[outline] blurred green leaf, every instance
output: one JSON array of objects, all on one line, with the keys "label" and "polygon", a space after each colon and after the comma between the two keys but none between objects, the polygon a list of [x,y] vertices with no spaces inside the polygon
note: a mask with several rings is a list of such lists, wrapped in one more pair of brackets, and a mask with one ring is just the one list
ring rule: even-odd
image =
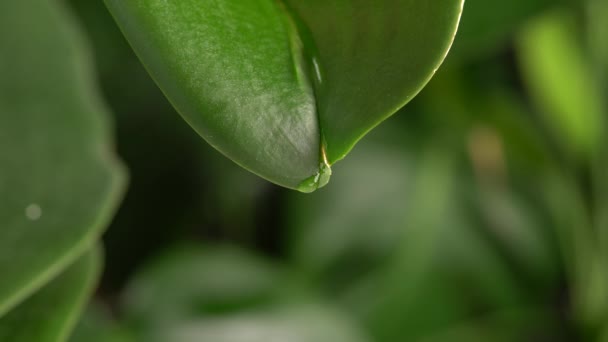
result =
[{"label": "blurred green leaf", "polygon": [[[430,130],[436,134],[453,139],[455,143],[467,142],[470,155],[475,132],[490,131],[497,136],[501,155],[492,157],[500,164],[496,166],[504,176],[525,177],[532,173],[542,172],[545,167],[552,167],[553,157],[549,145],[534,119],[522,96],[507,86],[513,70],[506,65],[491,63],[479,63],[473,67],[450,68],[440,70],[418,98],[417,102],[425,119],[431,122]],[[479,149],[486,150],[491,147],[480,144]],[[443,101],[435,101],[439,97]]]},{"label": "blurred green leaf", "polygon": [[168,328],[152,332],[145,341],[158,342],[194,342],[202,341],[225,342],[257,342],[278,341],[301,342],[364,342],[369,341],[356,325],[347,318],[343,313],[320,304],[302,304],[286,306],[266,311],[255,311],[229,316],[216,318],[182,321]]},{"label": "blurred green leaf", "polygon": [[508,41],[526,21],[561,2],[563,0],[513,0],[509,1],[495,0],[466,0],[461,25],[448,61],[478,61],[498,49],[507,47]]},{"label": "blurred green leaf", "polygon": [[550,286],[557,280],[560,264],[556,250],[560,247],[554,245],[554,231],[543,226],[544,222],[535,211],[535,207],[530,206],[515,192],[505,186],[490,186],[486,184],[479,184],[479,191],[477,198],[481,219],[487,230],[489,235],[493,236],[498,243],[494,246],[500,249],[509,259],[512,264],[517,265],[517,269],[521,278],[528,277],[532,281],[540,284],[528,284],[530,290],[533,285]]},{"label": "blurred green leaf", "polygon": [[[326,282],[336,289],[349,284],[357,277],[371,271],[389,256],[403,233],[403,226],[409,213],[408,204],[416,199],[410,197],[410,169],[408,152],[397,150],[371,142],[366,142],[350,155],[337,169],[342,173],[341,177],[335,179],[331,187],[322,190],[313,197],[295,193],[290,194],[287,219],[290,230],[290,247],[293,261],[303,271]],[[383,134],[388,133],[386,129],[381,128]]]},{"label": "blurred green leaf", "polygon": [[561,244],[561,249],[568,278],[572,309],[576,322],[585,335],[597,335],[605,323],[608,316],[608,261],[600,241],[598,241],[584,196],[570,177],[557,171],[546,175],[543,179],[543,194],[555,230]]},{"label": "blurred green leaf", "polygon": [[81,318],[72,335],[69,340],[71,342],[135,342],[135,339],[129,332],[110,317],[109,313],[97,303],[93,303],[86,309]]},{"label": "blurred green leaf", "polygon": [[77,321],[78,317],[94,287],[101,270],[101,253],[96,250],[86,254],[40,290],[0,319],[0,340],[15,342],[56,342],[67,341],[68,337]]},{"label": "blurred green leaf", "polygon": [[510,310],[493,313],[489,315],[468,321],[462,322],[446,329],[435,332],[429,336],[418,340],[421,342],[442,342],[446,341],[455,342],[484,342],[488,341],[497,342],[530,341],[532,337],[536,341],[571,341],[570,336],[564,336],[551,328],[559,322],[547,320],[548,313],[537,310],[527,310]]},{"label": "blurred green leaf", "polygon": [[[605,25],[606,18],[608,17],[608,2],[601,0],[588,0],[585,2],[586,8],[586,15],[587,31],[589,43],[596,64],[596,70],[602,74],[598,75],[604,81],[608,82],[608,25]],[[603,84],[605,90],[608,84]]]},{"label": "blurred green leaf", "polygon": [[288,2],[290,9],[281,3],[263,0],[236,3],[184,1],[168,4],[163,1],[105,0],[108,7],[148,69],[182,115],[210,144],[244,167],[277,184],[307,192],[313,191],[328,182],[330,173],[329,164],[341,159],[364,134],[407,102],[422,88],[442,62],[453,39],[462,8],[462,0],[444,0],[432,2],[383,0],[372,5],[365,1],[340,1]]},{"label": "blurred green leaf", "polygon": [[[496,311],[513,309],[532,303],[543,306],[550,296],[537,298],[525,288],[511,268],[512,261],[495,249],[488,236],[498,233],[467,216],[463,190],[472,187],[471,182],[457,165],[455,156],[463,146],[448,147],[436,141],[434,145],[414,153],[366,143],[344,161],[342,175],[331,187],[321,190],[313,197],[293,194],[290,225],[296,231],[291,238],[294,259],[297,265],[313,275],[313,281],[321,284],[325,293],[362,321],[378,341],[414,340]],[[537,245],[546,248],[543,238],[535,235],[526,248],[509,256],[519,260],[529,258],[535,272],[553,273],[554,259],[547,260],[546,250],[536,250]],[[496,239],[515,244],[512,239],[523,239],[534,233],[514,230],[515,237],[498,234]],[[501,215],[505,214],[502,207],[513,203],[494,203],[487,208]],[[376,180],[368,183],[356,182],[363,174]],[[514,229],[526,229],[519,222],[511,222]],[[510,326],[512,316],[500,323]],[[513,334],[526,334],[520,330]],[[528,219],[518,216],[517,220]],[[515,214],[509,209],[508,215]]]},{"label": "blurred green leaf", "polygon": [[554,130],[557,140],[565,147],[567,152],[574,153],[584,158],[588,158],[595,153],[599,145],[604,123],[603,117],[602,96],[581,41],[580,31],[570,13],[563,11],[556,11],[534,20],[523,30],[518,40],[518,52],[524,78],[535,102],[542,113],[547,125]]},{"label": "blurred green leaf", "polygon": [[207,247],[194,245],[178,247],[147,267],[130,282],[125,291],[123,297],[126,316],[139,327],[154,325],[160,326],[184,319],[233,311],[254,306],[270,299],[278,289],[281,271],[266,260],[235,247]]},{"label": "blurred green leaf", "polygon": [[39,0],[3,1],[0,5],[0,104],[0,215],[3,227],[0,231],[0,272],[3,276],[0,286],[0,316],[6,312],[58,274],[91,246],[108,223],[119,200],[125,183],[125,171],[111,152],[112,143],[105,109],[95,89],[85,43],[71,17],[62,3]]},{"label": "blurred green leaf", "polygon": [[414,186],[408,193],[413,199],[398,249],[390,262],[374,276],[369,277],[353,294],[354,301],[364,293],[382,293],[357,310],[362,310],[366,322],[379,341],[393,341],[399,339],[416,339],[461,320],[473,317],[478,310],[496,310],[517,305],[522,301],[521,289],[503,260],[492,249],[485,240],[480,230],[463,216],[463,199],[456,181],[458,174],[454,159],[448,156],[448,150],[438,146],[426,150],[417,163]]}]

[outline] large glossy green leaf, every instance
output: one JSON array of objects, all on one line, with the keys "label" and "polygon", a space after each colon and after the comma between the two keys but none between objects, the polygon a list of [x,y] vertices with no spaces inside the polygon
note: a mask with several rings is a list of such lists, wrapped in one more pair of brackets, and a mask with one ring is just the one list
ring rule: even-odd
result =
[{"label": "large glossy green leaf", "polygon": [[393,113],[414,97],[434,73],[444,59],[453,39],[463,5],[463,1],[445,0],[426,1],[416,0],[385,0],[379,1],[357,0],[312,0],[308,1],[286,0],[293,9],[294,17],[299,17],[310,32],[310,38],[303,34],[306,48],[306,40],[310,39],[316,46],[317,51],[309,51],[314,69],[317,101],[322,137],[328,161],[332,163],[342,158],[359,138],[385,118]]},{"label": "large glossy green leaf", "polygon": [[141,59],[157,82],[185,119],[212,145],[242,166],[277,184],[309,192],[328,182],[331,164],[342,158],[363,135],[414,97],[438,68],[451,45],[462,9],[463,0],[384,0],[378,1],[348,0],[282,1],[260,0],[245,1],[189,0],[170,2],[159,0],[106,0],[107,5]]},{"label": "large glossy green leaf", "polygon": [[0,340],[15,342],[57,342],[66,341],[88,297],[93,289],[101,269],[101,254],[96,250],[85,255],[56,278],[46,285],[42,289],[26,300],[9,313],[0,319]]},{"label": "large glossy green leaf", "polygon": [[130,282],[124,294],[123,305],[128,321],[141,341],[175,342],[206,341],[222,342],[285,341],[310,342],[314,341],[359,342],[366,341],[361,332],[345,314],[302,293],[286,291],[287,279],[281,269],[256,255],[234,247],[224,246],[190,246],[177,247],[147,267]]},{"label": "large glossy green leaf", "polygon": [[61,3],[42,0],[2,1],[0,5],[0,113],[0,275],[0,316],[52,278],[91,246],[108,222],[119,199],[125,180],[124,172],[110,150],[111,142],[105,110],[93,86],[90,68],[82,37],[78,34],[75,24]]}]

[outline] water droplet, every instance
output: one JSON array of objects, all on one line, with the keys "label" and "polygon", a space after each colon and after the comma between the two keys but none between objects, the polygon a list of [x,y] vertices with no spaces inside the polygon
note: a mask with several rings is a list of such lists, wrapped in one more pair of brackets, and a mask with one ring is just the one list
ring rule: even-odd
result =
[{"label": "water droplet", "polygon": [[41,207],[37,204],[35,203],[31,203],[33,204],[28,205],[25,210],[25,216],[30,220],[34,221],[39,220],[42,214],[42,210]]},{"label": "water droplet", "polygon": [[330,166],[324,162],[322,162],[319,167],[319,171],[314,175],[306,179],[298,185],[298,190],[305,193],[310,193],[324,186],[328,183],[332,173]]}]

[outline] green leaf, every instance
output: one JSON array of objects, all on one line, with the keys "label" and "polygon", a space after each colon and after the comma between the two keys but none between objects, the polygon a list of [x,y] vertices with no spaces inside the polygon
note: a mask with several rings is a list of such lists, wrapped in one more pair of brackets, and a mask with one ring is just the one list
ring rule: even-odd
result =
[{"label": "green leaf", "polygon": [[15,342],[55,342],[66,341],[70,333],[77,321],[78,317],[94,287],[101,270],[101,253],[96,250],[86,254],[43,288],[0,319],[0,340]]},{"label": "green leaf", "polygon": [[287,1],[257,0],[248,1],[192,0],[169,2],[158,0],[106,0],[107,5],[135,50],[159,85],[185,119],[212,145],[240,165],[277,184],[307,192],[313,191],[328,182],[331,171],[329,165],[344,157],[363,135],[414,97],[431,77],[446,55],[454,36],[462,8],[462,0],[408,1],[384,0],[371,2],[362,0]]},{"label": "green leaf", "polygon": [[[600,75],[595,75],[605,82],[608,82],[608,27],[605,23],[605,21],[608,16],[608,2],[601,0],[588,0],[585,2],[586,16],[586,30],[590,47],[596,66],[596,70],[602,74]],[[608,87],[608,84],[603,84],[604,88]]]},{"label": "green leaf", "polygon": [[567,151],[586,159],[597,151],[602,133],[603,119],[602,95],[590,66],[589,60],[580,41],[580,32],[572,15],[562,10],[548,14],[530,23],[523,31],[518,41],[518,52],[525,79],[535,102],[542,113],[547,124],[554,132]]},{"label": "green leaf", "polygon": [[235,247],[223,246],[210,247],[192,246],[182,246],[175,248],[147,267],[130,282],[125,291],[123,299],[127,317],[139,327],[143,325],[164,325],[180,319],[201,315],[228,312],[245,307],[255,306],[269,298],[278,288],[281,272],[266,260]]},{"label": "green leaf", "polygon": [[145,340],[156,342],[189,342],[202,341],[225,342],[255,342],[278,341],[301,342],[364,342],[369,341],[356,325],[343,313],[321,304],[293,304],[265,311],[256,311],[223,317],[183,321],[165,329],[153,330]]},{"label": "green leaf", "polygon": [[106,112],[94,87],[84,42],[73,20],[61,3],[42,0],[0,2],[0,104],[0,256],[0,316],[6,312],[58,274],[91,246],[107,224],[120,197],[125,181],[125,172],[111,152],[110,126],[105,117]]},{"label": "green leaf", "polygon": [[334,308],[320,303],[317,298],[285,289],[290,285],[282,270],[266,260],[239,248],[227,246],[207,246],[187,245],[177,247],[148,266],[129,283],[124,293],[123,304],[128,322],[142,341],[182,342],[197,341],[232,342],[248,341],[325,341],[364,342],[360,331],[345,315]]},{"label": "green leaf", "polygon": [[569,285],[569,293],[571,310],[579,323],[589,333],[598,333],[605,323],[608,316],[608,288],[606,280],[608,276],[608,261],[605,257],[605,252],[602,248],[602,242],[597,235],[593,220],[589,214],[589,209],[583,193],[569,175],[561,170],[554,170],[544,175],[542,183],[542,195],[548,210],[551,221],[560,244],[565,266],[565,271]]},{"label": "green leaf", "polygon": [[91,303],[81,317],[79,322],[69,340],[71,342],[134,342],[136,341],[130,332],[112,318],[107,310],[98,303]]}]

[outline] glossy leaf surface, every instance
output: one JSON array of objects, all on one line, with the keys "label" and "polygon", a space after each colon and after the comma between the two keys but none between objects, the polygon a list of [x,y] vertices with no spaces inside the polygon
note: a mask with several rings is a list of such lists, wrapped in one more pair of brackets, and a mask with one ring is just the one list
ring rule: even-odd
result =
[{"label": "glossy leaf surface", "polygon": [[108,222],[119,198],[125,179],[123,170],[110,151],[109,125],[105,117],[106,113],[92,84],[90,68],[86,61],[83,38],[77,34],[74,23],[61,3],[42,0],[0,2],[0,111],[0,216],[2,223],[0,230],[0,275],[0,316],[58,274],[91,246]]},{"label": "glossy leaf surface", "polygon": [[331,173],[330,164],[342,158],[365,133],[413,98],[430,78],[443,60],[453,39],[462,9],[462,0],[408,1],[385,0],[371,2],[362,0],[296,1],[279,2],[268,0],[239,1],[189,0],[170,2],[159,0],[106,0],[107,5],[141,59],[164,92],[182,115],[208,142],[237,163],[272,182],[306,192],[312,191],[328,182]]},{"label": "glossy leaf surface", "polygon": [[99,253],[96,251],[88,253],[68,268],[61,274],[9,313],[0,319],[0,340],[15,342],[57,342],[66,341],[77,320],[88,297],[92,291],[100,271],[101,258]]},{"label": "glossy leaf surface", "polygon": [[287,0],[295,17],[299,17],[310,32],[310,41],[314,42],[317,51],[307,51],[311,56],[316,85],[317,109],[328,160],[331,164],[344,157],[361,137],[380,122],[395,112],[415,96],[433,75],[445,57],[453,40],[463,6],[463,1],[447,0],[423,1],[419,0],[385,0],[379,1],[357,0],[313,0],[307,1]]}]

